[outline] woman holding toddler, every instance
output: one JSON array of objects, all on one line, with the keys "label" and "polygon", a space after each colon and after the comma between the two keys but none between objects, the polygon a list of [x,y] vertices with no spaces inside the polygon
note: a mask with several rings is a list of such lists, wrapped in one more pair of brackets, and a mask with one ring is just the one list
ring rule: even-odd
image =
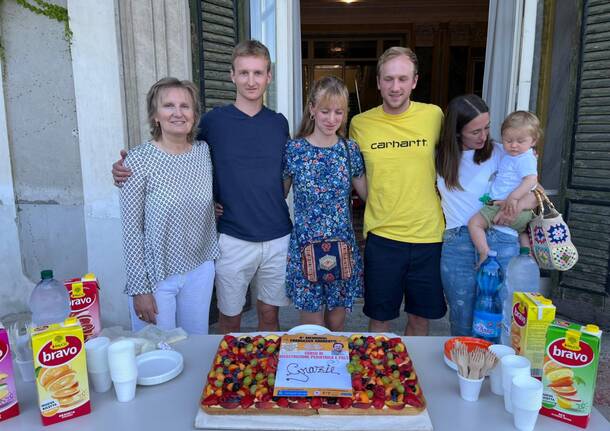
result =
[{"label": "woman holding toddler", "polygon": [[[489,109],[481,98],[473,94],[456,97],[448,105],[444,126],[436,156],[437,184],[446,221],[441,259],[441,276],[446,297],[450,310],[451,335],[471,335],[473,312],[476,294],[476,274],[479,260],[490,249],[497,252],[497,258],[501,266],[506,270],[509,260],[520,252],[518,234],[511,226],[521,211],[536,207],[536,199],[527,189],[531,178],[523,179],[537,173],[528,169],[528,174],[517,180],[517,186],[523,181],[529,183],[511,197],[509,205],[499,200],[493,203],[500,208],[496,215],[481,223],[478,214],[482,209],[485,195],[489,194],[495,175],[501,166],[502,160],[507,154],[503,146],[492,141],[489,135],[490,120]],[[471,217],[475,220],[470,224],[475,225],[478,250],[473,243],[468,227]],[[530,150],[539,135],[539,130],[536,126],[536,137],[526,150]],[[503,139],[507,128],[503,128]]]}]

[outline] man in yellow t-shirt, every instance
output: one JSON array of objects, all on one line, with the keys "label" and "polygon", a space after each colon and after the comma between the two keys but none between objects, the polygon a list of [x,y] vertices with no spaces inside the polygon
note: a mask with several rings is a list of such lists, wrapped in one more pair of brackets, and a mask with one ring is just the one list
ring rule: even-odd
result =
[{"label": "man in yellow t-shirt", "polygon": [[358,143],[365,161],[368,190],[364,221],[364,233],[366,240],[364,263],[365,267],[365,297],[364,312],[370,319],[369,330],[373,332],[389,332],[389,321],[398,318],[403,297],[408,318],[405,335],[428,335],[428,319],[442,318],[446,311],[440,275],[440,260],[444,222],[439,198],[435,188],[436,175],[434,159],[444,115],[438,106],[410,101],[410,96],[417,83],[417,56],[408,48],[394,47],[388,49],[379,59],[377,67],[377,82],[384,104],[353,117],[350,128],[350,137]]}]

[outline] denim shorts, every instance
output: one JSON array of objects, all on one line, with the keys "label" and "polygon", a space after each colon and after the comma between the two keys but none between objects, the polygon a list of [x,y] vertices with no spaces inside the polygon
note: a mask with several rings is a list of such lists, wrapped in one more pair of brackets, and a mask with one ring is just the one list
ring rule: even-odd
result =
[{"label": "denim shorts", "polygon": [[[476,290],[476,273],[475,266],[479,259],[466,226],[451,229],[444,231],[441,259],[441,277],[444,291],[450,312],[449,316],[452,335],[456,336],[471,335],[473,311],[475,302]],[[504,272],[511,258],[519,254],[519,242],[517,236],[501,232],[492,228],[485,232],[490,249],[498,252],[498,260]]]}]

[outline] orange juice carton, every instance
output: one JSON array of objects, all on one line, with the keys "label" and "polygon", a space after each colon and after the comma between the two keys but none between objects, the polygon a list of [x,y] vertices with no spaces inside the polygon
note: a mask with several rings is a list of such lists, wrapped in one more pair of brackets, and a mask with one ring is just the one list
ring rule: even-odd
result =
[{"label": "orange juice carton", "polygon": [[99,285],[94,273],[89,273],[80,278],[71,279],[64,282],[70,296],[70,303],[71,311],[70,316],[76,317],[79,321],[83,329],[84,337],[85,341],[92,337],[97,336],[102,329],[101,324],[99,294]]},{"label": "orange juice carton", "polygon": [[15,375],[13,371],[8,334],[5,328],[0,323],[0,421],[19,415],[19,408],[15,385]]},{"label": "orange juice carton", "polygon": [[86,360],[83,331],[76,317],[68,317],[64,322],[35,328],[32,333],[32,346],[40,412],[43,425],[48,425],[67,420],[90,413],[91,409],[90,404]]},{"label": "orange juice carton", "polygon": [[602,331],[594,324],[583,326],[558,319],[548,328],[542,380],[543,386],[543,402],[540,413],[567,423],[584,428],[588,425],[592,408],[598,369]]},{"label": "orange juice carton", "polygon": [[514,292],[513,299],[511,333],[512,346],[519,355],[527,357],[531,363],[531,372],[532,376],[540,379],[542,375],[542,369],[546,343],[546,335],[547,329],[555,317],[556,308],[550,300],[537,293],[521,292]]}]

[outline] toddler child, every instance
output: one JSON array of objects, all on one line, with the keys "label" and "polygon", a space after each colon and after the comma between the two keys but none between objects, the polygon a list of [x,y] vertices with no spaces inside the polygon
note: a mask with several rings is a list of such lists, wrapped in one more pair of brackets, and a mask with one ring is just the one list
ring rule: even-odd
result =
[{"label": "toddler child", "polygon": [[[469,220],[468,227],[471,238],[480,256],[479,265],[486,259],[490,249],[487,243],[485,232],[493,223],[494,216],[502,209],[509,216],[515,216],[518,209],[518,201],[537,186],[537,161],[532,149],[541,135],[541,129],[539,120],[534,114],[524,111],[516,111],[509,115],[502,124],[501,129],[503,147],[505,152],[499,163],[498,170],[492,183],[488,199],[482,209]],[[521,245],[529,248],[529,239],[525,231],[533,215],[532,211],[528,209],[520,212],[510,227],[519,232]],[[495,205],[494,201],[505,201]]]}]

